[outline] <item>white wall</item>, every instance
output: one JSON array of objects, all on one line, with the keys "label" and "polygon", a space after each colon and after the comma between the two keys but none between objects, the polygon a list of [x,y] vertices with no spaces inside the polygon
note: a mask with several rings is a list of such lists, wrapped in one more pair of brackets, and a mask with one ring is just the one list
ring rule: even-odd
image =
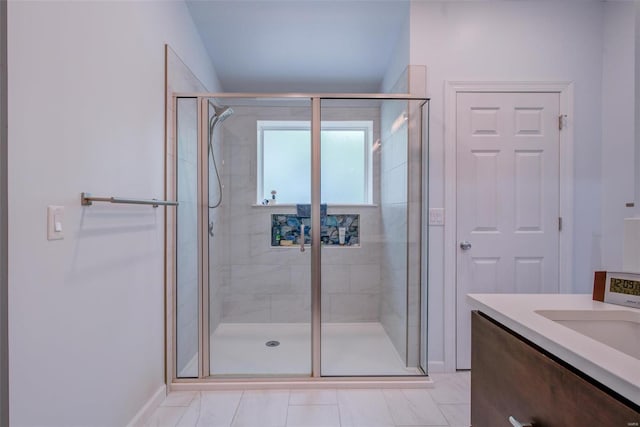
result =
[{"label": "white wall", "polygon": [[635,2],[606,2],[604,6],[603,35],[602,125],[602,267],[613,272],[622,268],[623,248],[623,218],[633,216],[635,209],[625,207],[625,203],[634,201],[635,113],[635,19]]},{"label": "white wall", "polygon": [[[98,204],[84,209],[79,202],[79,192],[136,197],[163,197],[164,185],[164,42],[169,43],[208,87],[216,90],[215,74],[183,2],[9,2],[9,188],[10,399],[11,425],[125,425],[164,382],[164,271],[163,267],[164,215],[162,208]],[[65,240],[46,241],[46,208],[48,204],[65,205]]]},{"label": "white wall", "polygon": [[[575,126],[574,204],[575,218],[564,219],[573,222],[574,232],[574,279],[571,288],[577,292],[590,292],[593,270],[600,267],[600,202],[601,198],[600,169],[602,46],[602,4],[598,2],[537,2],[531,1],[509,2],[431,2],[413,1],[411,7],[410,63],[427,65],[427,90],[430,97],[430,207],[444,207],[444,93],[445,81],[573,81],[575,86],[575,117],[571,118]],[[430,227],[429,291],[429,358],[432,369],[443,369],[445,339],[443,254],[444,240],[442,227]]]},{"label": "white wall", "polygon": [[407,14],[406,22],[401,29],[391,58],[381,84],[380,93],[406,92],[408,88],[408,84],[407,67],[409,66],[410,52],[410,16]]}]

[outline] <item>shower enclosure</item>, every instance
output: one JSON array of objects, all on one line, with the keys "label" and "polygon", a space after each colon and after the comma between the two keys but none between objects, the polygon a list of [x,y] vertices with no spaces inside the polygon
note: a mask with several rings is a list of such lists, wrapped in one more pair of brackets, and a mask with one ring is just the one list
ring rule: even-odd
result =
[{"label": "shower enclosure", "polygon": [[422,229],[426,197],[426,144],[429,100],[405,95],[334,95],[178,94],[174,96],[175,143],[169,177],[169,191],[174,191],[180,204],[167,226],[175,244],[167,246],[170,269],[167,376],[172,384],[237,380],[300,380],[321,381],[335,377],[416,380],[426,375],[426,240]]}]

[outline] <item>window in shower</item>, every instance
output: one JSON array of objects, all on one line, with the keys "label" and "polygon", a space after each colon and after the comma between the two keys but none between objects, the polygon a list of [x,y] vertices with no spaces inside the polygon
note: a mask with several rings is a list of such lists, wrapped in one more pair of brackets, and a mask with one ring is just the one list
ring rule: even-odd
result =
[{"label": "window in shower", "polygon": [[[270,199],[275,189],[277,203],[282,204],[310,203],[310,175],[311,169],[310,154],[311,144],[310,121],[257,121],[258,145],[257,202],[261,203],[264,199]],[[373,123],[369,121],[322,121],[322,177],[321,188],[323,201],[332,204],[372,204],[372,145]]]}]

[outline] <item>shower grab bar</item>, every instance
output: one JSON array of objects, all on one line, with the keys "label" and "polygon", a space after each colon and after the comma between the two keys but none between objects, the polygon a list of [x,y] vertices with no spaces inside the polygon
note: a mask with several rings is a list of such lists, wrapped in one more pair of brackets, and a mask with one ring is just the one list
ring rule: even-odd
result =
[{"label": "shower grab bar", "polygon": [[155,209],[159,206],[177,206],[180,204],[176,201],[171,201],[152,199],[132,199],[117,197],[102,197],[92,196],[91,193],[83,192],[81,195],[81,206],[91,206],[95,202],[105,202],[121,204],[129,204],[152,205]]}]

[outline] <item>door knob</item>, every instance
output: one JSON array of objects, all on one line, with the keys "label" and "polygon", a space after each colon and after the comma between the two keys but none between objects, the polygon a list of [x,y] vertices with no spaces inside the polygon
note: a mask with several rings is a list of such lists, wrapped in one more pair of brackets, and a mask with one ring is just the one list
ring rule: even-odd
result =
[{"label": "door knob", "polygon": [[471,249],[472,245],[470,242],[466,241],[462,241],[460,244],[460,248],[465,251]]}]

